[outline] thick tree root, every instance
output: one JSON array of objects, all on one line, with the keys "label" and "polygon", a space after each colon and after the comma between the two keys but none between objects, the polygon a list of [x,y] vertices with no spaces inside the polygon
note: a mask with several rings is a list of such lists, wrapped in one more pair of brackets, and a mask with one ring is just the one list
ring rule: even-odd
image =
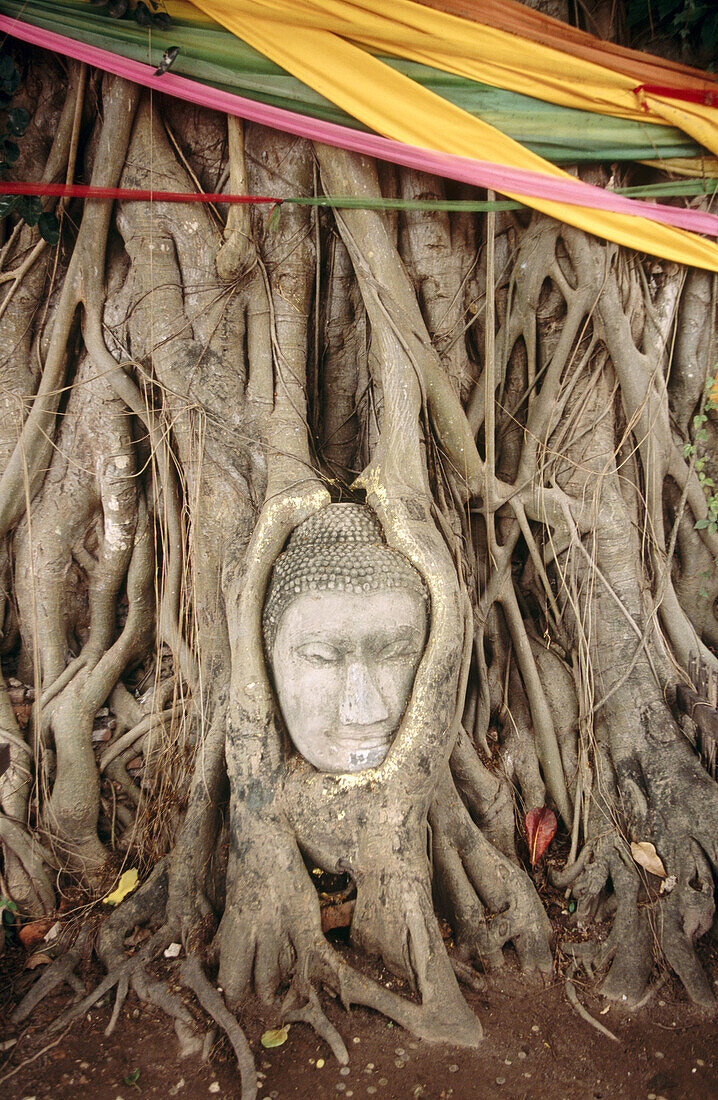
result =
[{"label": "thick tree root", "polygon": [[306,989],[305,996],[305,1002],[302,1006],[295,1008],[290,1007],[297,998],[302,998],[302,993],[297,983],[293,984],[282,1007],[282,1019],[291,1022],[303,1022],[309,1024],[314,1030],[328,1045],[337,1061],[342,1065],[348,1064],[349,1058],[347,1049],[340,1035],[327,1018],[321,1008],[317,994],[311,986]]},{"label": "thick tree root", "polygon": [[79,1018],[119,983],[124,987],[125,979],[130,979],[133,973],[138,970],[160,954],[168,945],[171,938],[166,929],[161,929],[132,957],[127,959],[107,975],[98,986],[77,1004],[69,1008],[58,1017],[50,1026],[50,1031],[56,1031]]},{"label": "thick tree root", "polygon": [[257,1082],[253,1056],[245,1035],[234,1017],[229,1011],[216,988],[207,979],[197,958],[192,956],[182,964],[181,975],[183,983],[193,991],[202,1007],[226,1033],[234,1049],[240,1074],[243,1100],[256,1100],[257,1092]]},{"label": "thick tree root", "polygon": [[[531,881],[523,870],[492,846],[473,822],[454,786],[450,772],[446,769],[431,811],[434,857],[438,885],[445,898],[451,901],[446,913],[453,925],[459,947],[466,959],[485,965],[501,965],[501,951],[505,943],[512,941],[523,968],[551,972],[553,965],[551,948],[552,928]],[[497,916],[489,923],[485,918],[483,906]]]},{"label": "thick tree root", "polygon": [[22,1023],[42,1001],[47,996],[59,985],[66,983],[72,987],[76,994],[84,994],[84,988],[79,979],[75,976],[74,971],[80,960],[83,940],[79,938],[74,947],[60,955],[37,979],[12,1014],[10,1021],[14,1024]]}]

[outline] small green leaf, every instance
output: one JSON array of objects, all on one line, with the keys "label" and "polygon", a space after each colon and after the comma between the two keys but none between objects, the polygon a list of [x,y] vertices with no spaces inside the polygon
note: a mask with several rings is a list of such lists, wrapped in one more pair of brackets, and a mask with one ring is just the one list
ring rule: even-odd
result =
[{"label": "small green leaf", "polygon": [[29,226],[36,226],[43,211],[41,200],[37,195],[24,195],[19,197],[18,208],[20,215]]},{"label": "small green leaf", "polygon": [[38,229],[43,239],[50,245],[55,245],[59,242],[60,234],[60,229],[58,220],[54,213],[48,212],[43,212],[38,219]]},{"label": "small green leaf", "polygon": [[274,232],[278,227],[281,214],[281,203],[278,202],[273,206],[268,220],[267,227],[267,232]]},{"label": "small green leaf", "polygon": [[141,1071],[138,1067],[128,1073],[123,1079],[125,1084],[129,1086],[136,1085],[139,1080]]},{"label": "small green leaf", "polygon": [[17,205],[19,196],[14,196],[0,195],[0,218],[6,217]]},{"label": "small green leaf", "polygon": [[568,911],[572,914],[575,910],[576,908],[576,904],[575,900],[571,900],[569,903],[568,907]]},{"label": "small green leaf", "polygon": [[23,136],[30,121],[30,117],[29,113],[25,108],[17,107],[9,110],[7,114],[7,128],[13,136],[19,137]]},{"label": "small green leaf", "polygon": [[694,529],[698,530],[702,530],[708,528],[710,522],[708,518],[702,518],[695,522]]},{"label": "small green leaf", "polygon": [[289,1025],[285,1025],[281,1028],[268,1030],[263,1033],[261,1037],[261,1043],[264,1048],[273,1048],[281,1046],[286,1042],[288,1037]]},{"label": "small green leaf", "polygon": [[20,82],[20,78],[19,74],[13,65],[12,71],[9,75],[0,77],[0,82],[7,97],[11,97],[17,89]]}]

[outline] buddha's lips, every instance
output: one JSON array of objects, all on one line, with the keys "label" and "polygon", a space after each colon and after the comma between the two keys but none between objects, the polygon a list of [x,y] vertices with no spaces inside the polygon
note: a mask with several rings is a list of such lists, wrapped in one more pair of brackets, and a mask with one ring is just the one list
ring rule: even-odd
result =
[{"label": "buddha's lips", "polygon": [[377,731],[371,727],[341,727],[331,736],[333,740],[344,746],[349,746],[357,750],[370,751],[377,748],[388,746],[393,739],[394,732],[386,729]]}]

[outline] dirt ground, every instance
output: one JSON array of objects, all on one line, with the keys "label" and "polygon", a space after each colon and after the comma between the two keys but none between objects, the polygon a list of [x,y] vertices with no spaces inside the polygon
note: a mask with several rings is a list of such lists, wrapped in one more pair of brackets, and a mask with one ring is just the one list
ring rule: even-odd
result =
[{"label": "dirt ground", "polygon": [[[486,992],[466,994],[485,1027],[483,1044],[473,1051],[422,1042],[368,1010],[355,1009],[349,1014],[325,996],[326,1013],[344,1038],[351,1058],[348,1066],[340,1067],[325,1044],[304,1024],[292,1025],[284,1045],[264,1050],[259,1039],[268,1022],[248,1007],[241,1022],[250,1040],[261,1075],[260,1097],[401,1100],[423,1097],[429,1100],[522,1100],[536,1097],[572,1100],[718,1098],[718,1020],[691,1006],[675,981],[669,978],[637,1014],[603,1002],[590,988],[576,981],[580,1000],[597,1020],[617,1035],[616,1043],[579,1018],[568,1002],[563,975],[546,982],[520,975],[509,965],[501,973],[488,975]],[[0,961],[0,1097],[4,1100],[133,1100],[142,1097],[233,1100],[241,1095],[236,1064],[226,1039],[217,1037],[205,1063],[196,1054],[182,1059],[172,1025],[162,1013],[129,996],[113,1036],[104,1037],[112,1005],[106,997],[81,1020],[59,1035],[48,1032],[49,1024],[71,1000],[68,986],[46,1000],[20,1029],[8,1023],[12,1007],[33,981],[18,943]],[[718,943],[707,944],[702,954],[718,989]],[[161,971],[172,988],[179,989],[169,962]],[[372,972],[397,988],[387,972]],[[88,988],[100,975],[86,974]],[[193,1005],[194,1016],[201,1022],[201,1011]]]}]

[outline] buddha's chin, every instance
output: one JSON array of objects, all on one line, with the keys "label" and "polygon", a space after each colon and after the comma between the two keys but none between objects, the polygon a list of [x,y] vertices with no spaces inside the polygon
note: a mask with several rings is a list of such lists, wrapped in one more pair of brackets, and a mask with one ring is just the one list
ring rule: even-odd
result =
[{"label": "buddha's chin", "polygon": [[351,773],[378,767],[384,760],[392,741],[392,737],[388,737],[380,743],[348,752],[349,762],[340,770]]},{"label": "buddha's chin", "polygon": [[393,733],[388,732],[374,733],[368,735],[354,732],[348,733],[343,732],[336,736],[334,751],[309,755],[305,757],[320,771],[330,774],[343,774],[354,773],[377,767],[382,763],[393,741]]}]

